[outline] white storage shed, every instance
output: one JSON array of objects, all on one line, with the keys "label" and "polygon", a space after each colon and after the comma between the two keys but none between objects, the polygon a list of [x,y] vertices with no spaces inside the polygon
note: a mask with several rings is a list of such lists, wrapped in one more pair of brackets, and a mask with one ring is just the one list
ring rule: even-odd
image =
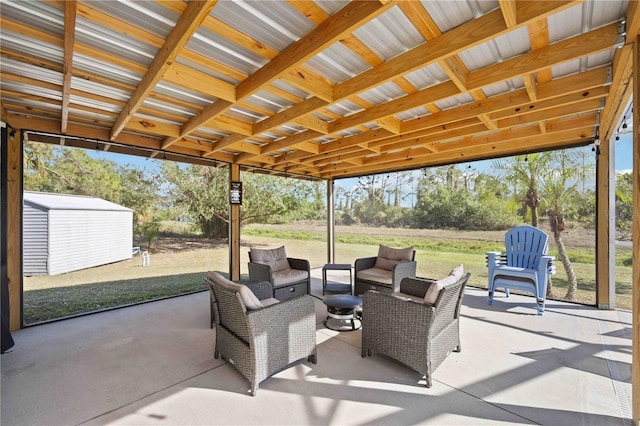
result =
[{"label": "white storage shed", "polygon": [[23,274],[28,276],[46,274],[55,275],[125,260],[132,258],[133,220],[133,210],[99,198],[61,194],[41,193],[24,191],[23,226]]}]

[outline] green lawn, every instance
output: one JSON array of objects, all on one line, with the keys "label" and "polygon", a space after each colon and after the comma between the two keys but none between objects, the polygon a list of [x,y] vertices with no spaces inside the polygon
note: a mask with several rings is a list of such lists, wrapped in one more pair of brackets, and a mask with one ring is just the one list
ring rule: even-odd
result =
[{"label": "green lawn", "polygon": [[[226,244],[207,240],[185,231],[184,224],[170,224],[170,234],[156,242],[151,251],[151,265],[142,267],[139,255],[131,260],[56,276],[24,277],[24,324],[31,324],[102,309],[186,293],[203,290],[202,277],[207,270],[228,271],[229,256]],[[468,285],[487,288],[486,251],[501,249],[502,232],[459,233],[450,231],[394,230],[375,228],[338,227],[336,238],[336,263],[352,263],[359,257],[376,256],[378,243],[396,247],[415,246],[417,253],[417,276],[440,277],[445,275],[455,266],[461,262],[472,275]],[[309,260],[313,268],[318,268],[327,263],[326,231],[323,224],[315,225],[304,224],[295,226],[254,225],[242,228],[241,274],[247,275],[248,250],[251,246],[273,248],[284,244],[290,257],[301,257]],[[569,249],[579,282],[576,302],[595,304],[595,265],[586,261],[594,258],[593,248],[577,247]],[[617,266],[617,308],[631,309],[631,267]],[[566,294],[567,280],[562,263],[556,262],[557,273],[553,278],[553,295],[560,300]],[[621,251],[620,266],[629,254]]]}]

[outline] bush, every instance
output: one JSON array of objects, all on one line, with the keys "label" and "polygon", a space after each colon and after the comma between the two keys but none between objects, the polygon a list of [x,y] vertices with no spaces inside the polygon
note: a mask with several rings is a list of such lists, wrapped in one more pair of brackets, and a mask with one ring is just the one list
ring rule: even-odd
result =
[{"label": "bush", "polygon": [[467,190],[454,190],[449,188],[441,187],[436,189],[426,196],[421,198],[415,210],[415,222],[419,228],[432,229],[438,228],[443,229],[452,228],[464,230],[500,230],[509,228],[517,224],[517,219],[507,212],[502,201],[496,198],[480,202]]}]

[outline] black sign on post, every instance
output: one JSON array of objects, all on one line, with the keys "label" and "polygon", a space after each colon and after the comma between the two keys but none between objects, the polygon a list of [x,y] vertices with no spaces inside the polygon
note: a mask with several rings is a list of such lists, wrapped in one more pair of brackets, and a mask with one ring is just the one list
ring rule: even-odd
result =
[{"label": "black sign on post", "polygon": [[234,181],[230,182],[230,204],[235,205],[241,205],[242,203],[242,182],[237,181]]}]

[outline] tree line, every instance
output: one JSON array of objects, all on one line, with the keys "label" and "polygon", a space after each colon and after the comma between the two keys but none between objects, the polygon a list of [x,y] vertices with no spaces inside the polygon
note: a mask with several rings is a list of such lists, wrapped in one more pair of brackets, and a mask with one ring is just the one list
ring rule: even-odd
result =
[{"label": "tree line", "polygon": [[[522,222],[537,226],[543,217],[551,230],[562,262],[569,277],[568,298],[573,298],[577,282],[561,236],[569,223],[595,227],[594,156],[583,148],[537,153],[494,160],[485,170],[453,165],[360,177],[349,187],[336,180],[336,220],[338,224],[432,229],[505,230]],[[160,234],[160,221],[181,218],[189,221],[206,238],[227,238],[229,204],[228,195],[229,169],[154,160],[159,165],[150,171],[89,155],[87,150],[26,142],[24,150],[24,190],[95,196],[131,208],[134,212],[134,231],[151,243]],[[324,220],[326,216],[326,183],[242,172],[243,202],[241,212],[241,224],[258,223],[286,223],[303,220]],[[627,236],[631,228],[632,176],[628,174],[618,177],[616,189],[616,226],[619,234]]]}]

